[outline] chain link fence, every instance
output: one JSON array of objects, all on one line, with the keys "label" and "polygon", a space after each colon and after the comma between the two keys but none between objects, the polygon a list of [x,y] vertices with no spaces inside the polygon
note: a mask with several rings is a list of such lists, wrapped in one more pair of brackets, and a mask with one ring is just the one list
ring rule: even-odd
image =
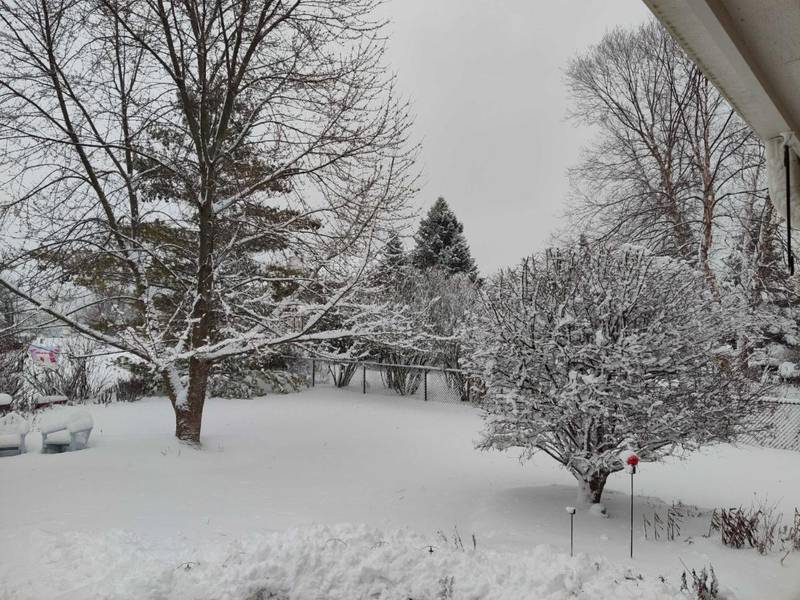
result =
[{"label": "chain link fence", "polygon": [[388,363],[366,362],[320,358],[308,358],[302,360],[308,381],[312,387],[326,386],[354,390],[363,394],[374,393],[392,394],[424,401],[457,403],[466,402],[476,403],[481,395],[482,386],[479,378],[462,370],[422,365],[407,365]]},{"label": "chain link fence", "polygon": [[[461,370],[421,365],[407,365],[387,363],[351,361],[323,358],[302,358],[299,363],[311,387],[331,387],[354,390],[364,394],[391,394],[424,401],[457,403],[466,402],[477,404],[483,395],[482,382],[477,376]],[[742,443],[786,450],[800,451],[800,400],[766,398],[758,402],[762,405],[754,419],[754,428],[760,433],[743,436]]]},{"label": "chain link fence", "polygon": [[778,449],[800,451],[800,400],[792,400],[769,398],[765,398],[758,403],[764,408],[755,415],[754,422],[756,429],[764,430],[759,433],[746,436],[741,441],[745,443]]}]

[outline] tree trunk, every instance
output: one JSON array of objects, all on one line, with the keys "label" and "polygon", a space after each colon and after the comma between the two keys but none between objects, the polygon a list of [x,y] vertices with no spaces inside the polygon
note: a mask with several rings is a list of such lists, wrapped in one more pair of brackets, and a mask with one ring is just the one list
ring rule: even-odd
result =
[{"label": "tree trunk", "polygon": [[602,494],[610,472],[603,470],[590,473],[581,473],[572,471],[579,483],[578,494],[578,503],[583,506],[600,505]]},{"label": "tree trunk", "polygon": [[710,253],[713,242],[713,198],[707,197],[704,204],[703,217],[703,234],[700,249],[700,259],[705,278],[714,299],[718,301],[720,298],[717,280],[710,263]]},{"label": "tree trunk", "polygon": [[170,400],[173,406],[176,420],[175,435],[178,439],[189,444],[199,446],[203,411],[207,388],[210,366],[207,362],[193,358],[189,365],[189,378],[185,401],[179,403],[179,391],[175,389],[167,374],[163,375]]}]

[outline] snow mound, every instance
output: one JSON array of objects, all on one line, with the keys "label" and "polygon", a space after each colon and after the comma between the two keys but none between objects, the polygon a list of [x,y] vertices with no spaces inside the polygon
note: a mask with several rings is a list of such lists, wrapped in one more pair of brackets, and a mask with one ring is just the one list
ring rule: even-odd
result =
[{"label": "snow mound", "polygon": [[12,412],[0,417],[0,433],[5,434],[23,435],[28,433],[30,429],[29,423],[24,417],[17,413]]},{"label": "snow mound", "polygon": [[73,433],[88,430],[93,428],[93,420],[91,414],[87,411],[82,409],[71,407],[65,407],[52,410],[42,415],[39,425],[40,432],[49,434],[57,431],[66,430]]},{"label": "snow mound", "polygon": [[451,544],[404,531],[385,533],[365,526],[341,525],[329,527],[319,526],[254,537],[222,546],[212,543],[196,549],[178,543],[153,545],[131,534],[118,531],[95,537],[84,534],[54,536],[41,542],[48,548],[36,577],[14,589],[6,588],[0,598],[48,597],[53,592],[88,600],[106,598],[139,600],[147,598],[209,600],[269,598],[276,600],[352,600],[362,598],[385,600],[436,600],[442,598],[478,600],[564,600],[571,598],[586,600],[675,600],[682,597],[677,587],[663,581],[644,579],[639,575],[580,554],[573,559],[549,546],[538,546],[523,554],[454,548]]},{"label": "snow mound", "polygon": [[787,361],[781,362],[778,369],[780,377],[785,379],[790,378],[794,378],[800,375],[800,370],[797,365],[793,362]]},{"label": "snow mound", "polygon": [[0,393],[0,406],[7,406],[11,405],[13,400],[12,396],[8,395],[10,394]]}]

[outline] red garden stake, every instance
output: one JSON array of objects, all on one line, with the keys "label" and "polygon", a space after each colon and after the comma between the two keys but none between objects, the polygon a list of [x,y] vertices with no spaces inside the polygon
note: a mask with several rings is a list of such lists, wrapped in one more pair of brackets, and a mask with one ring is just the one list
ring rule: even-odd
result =
[{"label": "red garden stake", "polygon": [[625,460],[626,464],[630,467],[631,483],[630,508],[630,557],[633,558],[634,523],[634,477],[640,458],[634,453],[630,453]]}]

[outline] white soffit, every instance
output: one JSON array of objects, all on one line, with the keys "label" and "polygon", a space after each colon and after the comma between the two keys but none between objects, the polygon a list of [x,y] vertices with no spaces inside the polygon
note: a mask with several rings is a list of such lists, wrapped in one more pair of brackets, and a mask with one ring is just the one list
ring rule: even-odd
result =
[{"label": "white soffit", "polygon": [[646,4],[699,66],[704,73],[721,91],[741,115],[765,141],[784,134],[794,133],[791,142],[796,152],[800,154],[800,20],[800,0],[643,0]]}]

